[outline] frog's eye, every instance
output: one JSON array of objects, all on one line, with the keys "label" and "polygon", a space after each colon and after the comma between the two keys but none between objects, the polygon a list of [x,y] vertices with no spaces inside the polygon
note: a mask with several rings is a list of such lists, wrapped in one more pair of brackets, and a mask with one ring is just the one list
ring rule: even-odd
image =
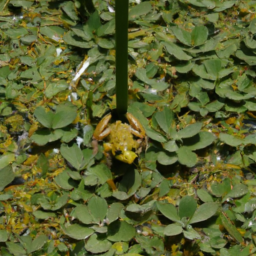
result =
[{"label": "frog's eye", "polygon": [[121,155],[122,153],[122,151],[120,150],[116,150],[115,153],[116,157],[117,155]]}]

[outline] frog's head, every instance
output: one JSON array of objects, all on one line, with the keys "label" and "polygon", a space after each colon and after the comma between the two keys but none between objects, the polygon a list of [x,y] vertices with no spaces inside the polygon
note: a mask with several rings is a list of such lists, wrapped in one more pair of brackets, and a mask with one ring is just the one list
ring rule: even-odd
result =
[{"label": "frog's head", "polygon": [[118,152],[116,151],[114,155],[116,159],[117,159],[123,162],[130,164],[132,164],[135,159],[137,158],[137,154],[132,151],[126,150],[122,152],[118,151]]},{"label": "frog's head", "polygon": [[113,156],[120,161],[130,164],[132,164],[137,157],[137,154],[134,152],[130,150],[127,150],[127,147],[123,147],[119,145],[116,147],[117,145],[116,143],[114,148],[114,145],[111,143],[104,143],[103,146],[104,146],[104,150],[108,152],[109,151],[111,151]]}]

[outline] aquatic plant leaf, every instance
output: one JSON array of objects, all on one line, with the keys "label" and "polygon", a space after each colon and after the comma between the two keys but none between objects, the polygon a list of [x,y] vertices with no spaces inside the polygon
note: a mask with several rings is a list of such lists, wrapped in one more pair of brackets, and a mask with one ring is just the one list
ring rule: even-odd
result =
[{"label": "aquatic plant leaf", "polygon": [[182,60],[187,61],[191,59],[192,59],[192,57],[185,53],[182,48],[175,44],[171,42],[162,42],[162,44],[167,48],[165,49],[169,52],[168,53],[174,56],[179,60]]},{"label": "aquatic plant leaf", "polygon": [[217,211],[219,207],[219,204],[214,202],[206,202],[198,207],[193,216],[189,222],[191,224],[201,222],[206,220],[212,217]]},{"label": "aquatic plant leaf", "polygon": [[169,152],[174,152],[178,150],[178,147],[175,141],[176,140],[171,140],[165,143],[163,143],[163,148]]},{"label": "aquatic plant leaf", "polygon": [[174,120],[174,114],[169,108],[165,107],[164,107],[162,111],[156,113],[155,117],[158,123],[162,130],[168,134],[170,134],[170,130],[172,129],[172,124]]},{"label": "aquatic plant leaf", "polygon": [[199,239],[201,239],[201,237],[199,233],[194,230],[195,229],[190,228],[188,231],[184,230],[183,231],[184,237],[190,240]]},{"label": "aquatic plant leaf", "polygon": [[233,238],[237,240],[237,242],[242,243],[243,241],[243,239],[241,235],[236,228],[231,222],[226,215],[222,212],[221,211],[220,217],[223,225],[228,232]]},{"label": "aquatic plant leaf", "polygon": [[174,34],[179,41],[186,45],[190,46],[191,44],[191,33],[189,33],[189,32],[178,27],[172,27],[171,29]]},{"label": "aquatic plant leaf", "polygon": [[84,224],[90,224],[94,223],[94,218],[89,210],[88,206],[84,205],[79,205],[74,209],[73,210],[71,214],[72,217],[76,218]]},{"label": "aquatic plant leaf", "polygon": [[107,239],[110,241],[114,242],[125,241],[130,241],[136,234],[135,228],[131,225],[129,224],[125,221],[115,220],[117,221],[112,222],[108,227]]},{"label": "aquatic plant leaf", "polygon": [[178,158],[176,153],[174,152],[166,152],[162,151],[160,152],[159,152],[157,156],[157,160],[160,164],[165,165],[169,165],[173,164],[178,161]]},{"label": "aquatic plant leaf", "polygon": [[112,174],[109,168],[104,164],[98,164],[98,165],[91,167],[88,168],[87,173],[88,175],[92,175],[96,177],[99,181],[100,184],[103,184],[107,182],[107,181],[112,179]]},{"label": "aquatic plant leaf", "polygon": [[79,240],[83,240],[87,238],[94,233],[94,230],[90,228],[83,226],[79,224],[74,224],[70,225],[66,224],[67,225],[61,225],[61,227],[64,233],[68,236],[74,239]]},{"label": "aquatic plant leaf", "polygon": [[93,196],[93,197],[89,199],[88,204],[88,209],[90,212],[94,220],[94,222],[98,223],[102,222],[106,215],[108,207],[108,205],[105,199],[102,198],[97,196]]},{"label": "aquatic plant leaf", "polygon": [[41,107],[39,107],[35,110],[34,114],[40,123],[46,127],[56,129],[64,127],[68,125],[73,122],[76,117],[77,113],[77,111],[76,107],[69,104],[63,105],[59,105],[56,109],[56,112],[49,111],[47,112],[45,108]]},{"label": "aquatic plant leaf", "polygon": [[[0,170],[2,170],[2,168],[4,168],[8,166],[10,164],[15,160],[15,154],[11,153],[4,153],[6,154],[2,154],[0,157],[0,168],[1,168]],[[12,177],[11,173],[10,176]]]},{"label": "aquatic plant leaf", "polygon": [[6,242],[6,244],[8,248],[9,252],[16,256],[26,255],[26,251],[25,250],[21,245],[20,243],[8,242]]},{"label": "aquatic plant leaf", "polygon": [[49,212],[37,210],[38,211],[33,211],[33,215],[38,219],[42,219],[46,220],[50,218],[53,218],[57,216],[56,213],[52,212]]},{"label": "aquatic plant leaf", "polygon": [[158,209],[164,216],[173,221],[178,222],[180,221],[180,217],[178,215],[176,207],[172,204],[168,203],[156,202],[156,205]]},{"label": "aquatic plant leaf", "polygon": [[55,181],[57,185],[66,190],[70,190],[75,188],[73,187],[76,187],[76,183],[72,180],[69,174],[68,170],[64,170],[64,171],[54,178],[54,182]]},{"label": "aquatic plant leaf", "polygon": [[[4,157],[1,157],[0,160],[0,164],[1,164],[0,166],[4,166],[3,167],[0,171],[0,191],[1,191],[14,180],[15,176],[15,175],[12,170],[11,166],[9,165],[5,165],[3,161],[1,163],[1,159]],[[7,163],[9,164],[9,162]]]},{"label": "aquatic plant leaf", "polygon": [[229,145],[235,147],[240,145],[243,144],[244,140],[242,138],[236,137],[232,135],[223,133],[220,133],[219,138],[220,140]]},{"label": "aquatic plant leaf", "polygon": [[30,253],[34,252],[38,250],[43,247],[45,243],[46,243],[48,238],[47,237],[46,235],[42,234],[38,235],[31,243],[31,244],[28,245],[27,252]]},{"label": "aquatic plant leaf", "polygon": [[191,150],[196,150],[204,148],[212,144],[216,138],[213,134],[208,132],[203,131],[201,132],[200,132],[196,135],[190,138],[184,139],[183,140],[183,145],[190,149]]},{"label": "aquatic plant leaf", "polygon": [[64,131],[60,129],[58,129],[53,131],[45,129],[39,129],[41,130],[37,130],[31,137],[32,140],[37,144],[41,146],[47,144],[48,142],[52,142],[58,140],[64,135]]},{"label": "aquatic plant leaf", "polygon": [[118,190],[114,191],[113,192],[112,196],[120,200],[124,200],[135,194],[138,189],[141,185],[141,176],[137,170],[132,170],[134,171],[126,172],[119,184]]},{"label": "aquatic plant leaf", "polygon": [[183,146],[179,148],[177,152],[178,160],[180,163],[189,167],[193,167],[196,164],[197,160],[197,155],[191,151],[188,147],[184,146]]},{"label": "aquatic plant leaf", "polygon": [[190,125],[189,125],[183,129],[179,130],[177,134],[178,139],[183,138],[189,138],[199,133],[202,127],[202,123],[198,122]]},{"label": "aquatic plant leaf", "polygon": [[194,214],[196,210],[197,206],[197,202],[196,201],[193,197],[189,196],[186,196],[182,198],[179,204],[178,214],[181,219],[184,217],[191,218]]},{"label": "aquatic plant leaf", "polygon": [[149,1],[145,1],[147,2],[143,2],[137,5],[133,6],[129,12],[129,20],[131,20],[137,18],[139,16],[144,15],[151,11],[151,5]]},{"label": "aquatic plant leaf", "polygon": [[112,243],[107,240],[105,235],[103,235],[97,234],[99,235],[93,234],[87,241],[85,245],[85,249],[90,252],[93,253],[100,253],[108,251],[111,248],[112,244]]},{"label": "aquatic plant leaf", "polygon": [[6,242],[9,236],[9,233],[5,230],[0,230],[0,242]]},{"label": "aquatic plant leaf", "polygon": [[111,204],[107,211],[107,218],[109,222],[110,223],[111,223],[118,219],[121,211],[124,207],[124,205],[118,202],[116,202]]},{"label": "aquatic plant leaf", "polygon": [[68,147],[68,145],[62,144],[60,150],[60,151],[62,155],[72,166],[78,170],[82,170],[83,169],[88,165],[90,164],[93,159],[94,156],[92,150],[90,149],[86,149],[82,150],[75,144],[72,145],[74,146]]},{"label": "aquatic plant leaf", "polygon": [[216,183],[216,182],[212,184],[211,189],[213,194],[218,197],[225,196],[229,191],[230,193],[231,188],[231,184],[230,179],[227,178],[223,180],[222,183]]},{"label": "aquatic plant leaf", "polygon": [[208,34],[208,29],[204,26],[198,26],[194,28],[191,34],[191,44],[194,46],[198,46],[203,44],[207,40]]},{"label": "aquatic plant leaf", "polygon": [[171,224],[165,227],[164,232],[165,235],[168,236],[173,236],[181,234],[183,230],[181,226],[175,223],[173,224]]},{"label": "aquatic plant leaf", "polygon": [[211,195],[204,189],[198,189],[197,192],[198,197],[204,202],[213,202],[213,199]]},{"label": "aquatic plant leaf", "polygon": [[236,184],[232,189],[231,191],[227,193],[227,195],[223,198],[222,202],[226,201],[229,198],[238,198],[243,196],[248,193],[248,187],[246,185],[242,184]]}]

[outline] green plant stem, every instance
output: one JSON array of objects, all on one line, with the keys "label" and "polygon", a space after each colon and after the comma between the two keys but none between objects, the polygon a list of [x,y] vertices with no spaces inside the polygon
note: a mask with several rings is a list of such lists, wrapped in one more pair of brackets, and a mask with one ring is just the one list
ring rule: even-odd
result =
[{"label": "green plant stem", "polygon": [[115,16],[116,18],[116,98],[117,112],[119,115],[123,114],[127,112],[128,96],[128,14],[129,0],[115,0],[116,12]]}]

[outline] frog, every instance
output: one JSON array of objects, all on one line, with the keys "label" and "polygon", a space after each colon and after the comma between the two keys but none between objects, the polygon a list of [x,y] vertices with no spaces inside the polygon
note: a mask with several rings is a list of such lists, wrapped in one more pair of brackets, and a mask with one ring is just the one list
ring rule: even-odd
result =
[{"label": "frog", "polygon": [[[125,116],[127,117],[128,123],[123,123],[119,120],[113,123],[110,123],[112,117],[111,113],[106,115],[102,119],[98,124],[93,134],[93,139],[97,141],[101,141],[106,139],[106,143],[103,143],[104,153],[108,157],[109,153],[113,156],[118,160],[128,164],[132,164],[137,157],[141,149],[142,142],[146,135],[145,131],[143,127],[140,123],[137,118],[134,117],[131,113],[127,112]],[[137,139],[134,138],[137,137]]]}]

